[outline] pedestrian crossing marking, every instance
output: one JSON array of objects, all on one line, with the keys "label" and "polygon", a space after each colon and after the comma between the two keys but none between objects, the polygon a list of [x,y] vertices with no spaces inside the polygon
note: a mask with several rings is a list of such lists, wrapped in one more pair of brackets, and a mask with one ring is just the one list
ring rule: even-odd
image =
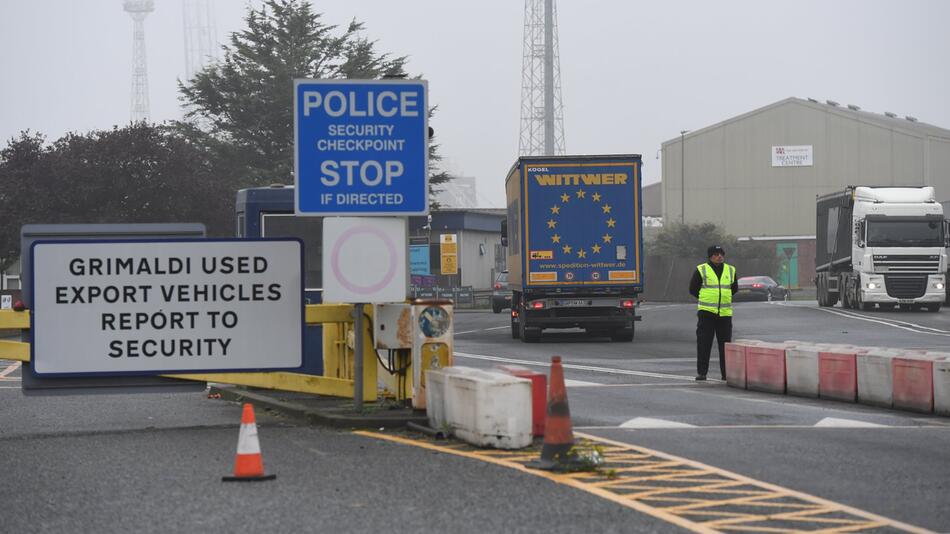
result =
[{"label": "pedestrian crossing marking", "polygon": [[889,425],[878,424],[864,421],[838,418],[827,417],[824,418],[814,425],[815,427],[836,428],[885,428]]},{"label": "pedestrian crossing marking", "polygon": [[636,417],[619,425],[620,428],[659,429],[686,428],[695,428],[695,425],[655,418],[641,417]]}]

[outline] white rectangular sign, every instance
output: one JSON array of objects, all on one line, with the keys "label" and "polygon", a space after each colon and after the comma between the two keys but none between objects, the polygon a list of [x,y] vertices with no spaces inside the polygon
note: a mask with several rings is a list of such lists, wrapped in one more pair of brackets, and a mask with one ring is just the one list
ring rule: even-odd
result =
[{"label": "white rectangular sign", "polygon": [[772,167],[807,166],[813,166],[813,145],[797,145],[795,146],[772,146]]},{"label": "white rectangular sign", "polygon": [[302,366],[303,344],[302,243],[298,240],[190,240],[186,241],[128,241],[36,242],[33,246],[32,370],[38,375],[57,376],[159,374],[157,373],[285,369]]},{"label": "white rectangular sign", "polygon": [[376,303],[405,301],[408,293],[408,223],[406,218],[388,217],[334,217],[324,219],[323,234],[323,302]]}]

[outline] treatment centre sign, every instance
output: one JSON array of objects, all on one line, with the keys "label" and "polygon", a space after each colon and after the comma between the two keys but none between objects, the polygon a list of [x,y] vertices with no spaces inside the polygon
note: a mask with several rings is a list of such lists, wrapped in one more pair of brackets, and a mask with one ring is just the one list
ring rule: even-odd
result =
[{"label": "treatment centre sign", "polygon": [[80,376],[143,375],[159,373],[291,369],[302,366],[303,342],[302,243],[298,240],[221,240],[36,242],[32,247],[33,291],[31,361],[34,374],[41,376]]},{"label": "treatment centre sign", "polygon": [[428,185],[427,156],[428,152],[427,83],[421,80],[295,80],[295,210],[297,215],[423,215],[428,213]]}]

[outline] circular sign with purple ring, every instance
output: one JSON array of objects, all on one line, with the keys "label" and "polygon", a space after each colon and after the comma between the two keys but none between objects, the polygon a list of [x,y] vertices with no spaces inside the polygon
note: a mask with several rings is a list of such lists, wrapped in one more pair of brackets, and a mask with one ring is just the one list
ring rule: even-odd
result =
[{"label": "circular sign with purple ring", "polygon": [[[385,287],[392,281],[396,271],[396,264],[397,254],[394,243],[379,229],[367,226],[357,226],[345,230],[336,241],[331,252],[331,264],[335,278],[343,287],[352,292],[362,294],[371,294]],[[342,247],[353,237],[362,234],[369,234],[378,238],[389,255],[384,262],[380,261],[380,265],[388,265],[386,272],[378,282],[370,285],[361,285],[346,278],[340,267],[340,255]]]}]

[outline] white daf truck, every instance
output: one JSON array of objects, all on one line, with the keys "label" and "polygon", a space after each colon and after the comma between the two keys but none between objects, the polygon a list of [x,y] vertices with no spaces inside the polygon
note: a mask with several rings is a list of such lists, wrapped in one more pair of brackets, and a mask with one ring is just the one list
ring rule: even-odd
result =
[{"label": "white daf truck", "polygon": [[938,312],[946,297],[945,289],[947,266],[947,229],[942,206],[936,201],[934,187],[886,187],[852,186],[843,191],[817,197],[816,254],[816,279],[817,299],[820,306],[833,306],[840,300],[845,308],[870,310],[877,306],[886,311],[898,306],[903,310],[927,309],[932,312]]}]

